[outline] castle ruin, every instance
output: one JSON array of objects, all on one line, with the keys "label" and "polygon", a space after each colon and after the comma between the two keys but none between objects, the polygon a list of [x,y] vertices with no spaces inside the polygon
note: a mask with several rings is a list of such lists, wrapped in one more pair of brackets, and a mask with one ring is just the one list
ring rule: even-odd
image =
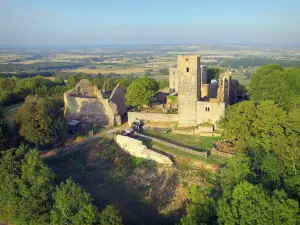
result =
[{"label": "castle ruin", "polygon": [[177,68],[170,68],[169,73],[169,90],[170,96],[177,99],[177,104],[178,114],[158,113],[153,113],[149,114],[142,112],[128,112],[128,120],[130,124],[135,119],[140,119],[161,122],[165,121],[168,122],[177,122],[177,127],[195,127],[201,124],[206,123],[215,124],[224,115],[226,106],[230,104],[235,104],[237,101],[237,92],[238,80],[232,80],[230,72],[221,73],[218,81],[213,80],[208,84],[207,65],[201,65],[200,56],[178,56]]},{"label": "castle ruin", "polygon": [[127,107],[125,103],[125,89],[118,84],[112,91],[108,97],[104,97],[103,93],[87,79],[83,79],[76,85],[75,89],[67,91],[64,95],[65,111],[65,115],[68,121],[76,119],[89,125],[96,126],[110,125],[111,126],[116,125],[120,125],[122,122],[122,118],[127,112]]}]

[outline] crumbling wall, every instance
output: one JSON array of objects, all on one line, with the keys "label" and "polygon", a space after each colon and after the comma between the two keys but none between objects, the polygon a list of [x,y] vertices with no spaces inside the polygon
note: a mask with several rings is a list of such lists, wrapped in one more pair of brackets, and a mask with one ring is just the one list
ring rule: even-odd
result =
[{"label": "crumbling wall", "polygon": [[125,95],[125,89],[118,84],[114,89],[109,99],[111,101],[115,104],[116,104],[117,108],[117,112],[120,116],[124,115],[127,111],[127,107],[125,103],[126,102]]},{"label": "crumbling wall", "polygon": [[109,104],[107,99],[87,98],[74,97],[70,96],[66,93],[64,96],[65,106],[65,114],[67,118],[76,119],[81,120],[79,121],[85,122],[91,125],[114,125],[115,117],[113,112]]},{"label": "crumbling wall", "polygon": [[137,157],[141,157],[146,159],[155,161],[155,162],[168,165],[172,165],[173,163],[170,158],[166,156],[153,151],[149,149],[144,145],[143,145],[142,141],[137,140],[133,138],[127,137],[128,136],[117,135],[115,139],[116,143],[120,146],[119,147],[127,152],[131,155]]}]

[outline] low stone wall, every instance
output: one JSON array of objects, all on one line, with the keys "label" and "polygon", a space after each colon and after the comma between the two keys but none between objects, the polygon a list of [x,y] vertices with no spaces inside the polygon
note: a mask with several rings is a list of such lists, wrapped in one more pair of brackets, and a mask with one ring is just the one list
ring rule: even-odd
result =
[{"label": "low stone wall", "polygon": [[130,124],[133,122],[137,119],[154,122],[177,122],[178,120],[178,114],[172,114],[158,113],[154,113],[136,112],[128,112],[128,123]]},{"label": "low stone wall", "polygon": [[207,153],[206,151],[200,152],[193,150],[189,148],[184,147],[174,144],[171,143],[166,141],[149,136],[138,133],[138,134],[135,135],[145,138],[151,139],[153,141],[160,143],[169,147],[173,148],[189,153],[199,156],[207,158]]},{"label": "low stone wall", "polygon": [[144,145],[143,145],[142,141],[134,139],[126,136],[118,135],[115,138],[116,143],[120,146],[119,147],[127,152],[131,155],[136,157],[140,157],[158,162],[159,163],[168,165],[172,165],[173,163],[170,158],[166,156],[153,151],[149,149]]},{"label": "low stone wall", "polygon": [[212,155],[217,155],[226,157],[230,157],[228,158],[235,156],[232,154],[218,151],[216,148],[212,148],[210,152]]},{"label": "low stone wall", "polygon": [[195,128],[187,129],[175,129],[171,131],[174,133],[182,134],[193,135],[205,136],[210,137],[215,136],[214,133],[214,129],[213,125],[209,126],[201,126],[201,125]]}]

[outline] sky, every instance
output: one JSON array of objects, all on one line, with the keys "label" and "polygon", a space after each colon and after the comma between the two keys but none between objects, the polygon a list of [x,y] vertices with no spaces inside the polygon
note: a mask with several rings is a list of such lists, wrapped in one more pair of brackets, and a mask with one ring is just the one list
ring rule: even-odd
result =
[{"label": "sky", "polygon": [[300,44],[300,0],[187,0],[75,0],[0,0],[0,45],[89,45],[112,44]]}]

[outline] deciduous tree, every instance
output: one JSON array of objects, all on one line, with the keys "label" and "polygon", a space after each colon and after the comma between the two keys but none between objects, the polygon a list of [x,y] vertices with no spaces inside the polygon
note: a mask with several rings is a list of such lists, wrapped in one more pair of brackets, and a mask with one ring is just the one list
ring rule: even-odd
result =
[{"label": "deciduous tree", "polygon": [[138,107],[142,107],[143,105],[147,105],[151,103],[154,99],[155,95],[158,90],[159,89],[158,84],[155,79],[147,77],[143,77],[134,81],[128,88],[126,94],[126,96],[127,104],[131,106]]},{"label": "deciduous tree", "polygon": [[28,96],[25,101],[23,105],[19,110],[16,116],[16,122],[21,125],[20,130],[20,135],[24,137],[27,140],[37,145],[37,146],[49,143],[55,142],[60,136],[64,130],[64,119],[63,112],[60,108],[61,104],[58,100],[47,98],[43,98],[36,95],[34,96]]},{"label": "deciduous tree", "polygon": [[97,208],[92,205],[92,200],[89,194],[84,191],[76,184],[69,178],[66,182],[62,182],[56,189],[56,192],[53,194],[54,204],[53,208],[51,212],[51,224],[56,225],[72,224],[81,225],[83,224],[88,225],[92,225],[97,223],[99,214]]}]

